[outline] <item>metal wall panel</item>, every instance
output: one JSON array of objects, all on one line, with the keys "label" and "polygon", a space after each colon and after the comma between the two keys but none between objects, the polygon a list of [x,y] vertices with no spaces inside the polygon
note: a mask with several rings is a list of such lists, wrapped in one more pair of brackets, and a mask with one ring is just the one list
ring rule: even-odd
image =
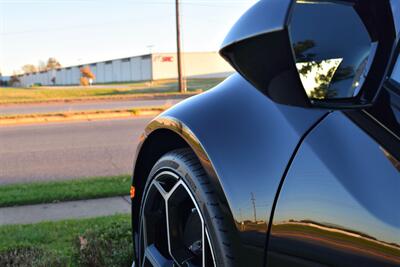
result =
[{"label": "metal wall panel", "polygon": [[57,85],[62,84],[63,80],[62,73],[63,75],[62,71],[64,70],[60,69],[56,71],[56,83]]},{"label": "metal wall panel", "polygon": [[65,85],[71,85],[72,83],[72,70],[73,69],[69,68],[67,69],[66,70]]},{"label": "metal wall panel", "polygon": [[97,71],[96,82],[99,83],[104,83],[105,79],[105,75],[104,74],[105,70],[105,66],[104,62],[101,62],[97,63]]},{"label": "metal wall panel", "polygon": [[131,81],[140,81],[142,76],[141,71],[141,59],[138,57],[133,57],[132,59],[131,57],[130,67],[131,65],[130,72],[130,77]]},{"label": "metal wall panel", "polygon": [[120,82],[121,80],[121,60],[117,59],[119,60],[113,60],[112,63],[112,78],[111,82]]},{"label": "metal wall panel", "polygon": [[120,70],[121,76],[121,80],[122,82],[126,82],[131,81],[131,71],[130,73],[131,64],[129,59],[123,59],[121,62],[121,72]]},{"label": "metal wall panel", "polygon": [[105,63],[105,77],[104,82],[107,83],[112,82],[113,80],[113,72],[112,74],[113,67],[111,62],[109,63]]},{"label": "metal wall panel", "polygon": [[141,61],[141,80],[144,81],[148,80],[152,80],[152,63],[151,56],[142,56]]},{"label": "metal wall panel", "polygon": [[80,76],[81,76],[80,72],[80,68],[76,66],[77,67],[72,67],[72,77],[71,84],[79,84],[80,82]]}]

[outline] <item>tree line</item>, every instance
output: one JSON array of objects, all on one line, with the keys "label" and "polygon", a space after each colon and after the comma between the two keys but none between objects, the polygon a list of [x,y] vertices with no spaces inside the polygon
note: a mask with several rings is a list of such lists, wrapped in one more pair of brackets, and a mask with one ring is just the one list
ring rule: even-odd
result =
[{"label": "tree line", "polygon": [[39,61],[38,65],[28,64],[23,65],[22,68],[21,68],[24,74],[33,73],[44,71],[46,71],[56,69],[61,67],[61,65],[59,61],[55,58],[54,57],[50,57],[47,61],[48,62],[40,61]]}]

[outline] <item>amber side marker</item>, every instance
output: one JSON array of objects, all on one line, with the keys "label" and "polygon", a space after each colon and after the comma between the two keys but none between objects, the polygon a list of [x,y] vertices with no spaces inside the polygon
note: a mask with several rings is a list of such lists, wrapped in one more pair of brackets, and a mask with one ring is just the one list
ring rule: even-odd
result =
[{"label": "amber side marker", "polygon": [[136,187],[132,186],[130,188],[130,197],[132,200],[135,196],[135,188]]}]

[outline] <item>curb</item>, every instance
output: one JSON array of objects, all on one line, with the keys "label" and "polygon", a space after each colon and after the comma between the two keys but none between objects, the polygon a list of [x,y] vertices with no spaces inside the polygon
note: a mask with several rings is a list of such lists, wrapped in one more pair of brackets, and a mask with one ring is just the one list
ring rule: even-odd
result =
[{"label": "curb", "polygon": [[184,99],[204,92],[199,90],[194,92],[182,93],[156,93],[152,94],[148,93],[131,95],[127,96],[105,96],[81,98],[61,99],[53,99],[41,101],[29,101],[18,102],[0,103],[0,106],[16,106],[21,105],[40,104],[63,103],[73,103],[90,102],[113,101],[146,100],[172,99]]},{"label": "curb", "polygon": [[158,107],[147,107],[130,109],[114,110],[105,110],[83,111],[73,112],[57,113],[35,114],[26,114],[7,116],[0,116],[0,126],[37,123],[41,123],[62,122],[66,121],[99,120],[103,119],[124,118],[143,116],[155,116],[159,114],[168,108],[168,106],[162,106]]}]

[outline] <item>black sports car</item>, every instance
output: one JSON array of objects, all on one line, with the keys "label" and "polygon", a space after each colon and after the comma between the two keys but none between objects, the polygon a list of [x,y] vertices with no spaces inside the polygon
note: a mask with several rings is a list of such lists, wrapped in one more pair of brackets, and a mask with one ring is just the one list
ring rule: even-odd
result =
[{"label": "black sports car", "polygon": [[220,53],[238,72],[213,89],[184,101],[149,122],[139,146],[132,181],[132,220],[136,266],[400,266],[400,69],[398,28],[400,13],[398,0],[325,0],[321,1],[261,0],[241,17],[224,40]]}]

